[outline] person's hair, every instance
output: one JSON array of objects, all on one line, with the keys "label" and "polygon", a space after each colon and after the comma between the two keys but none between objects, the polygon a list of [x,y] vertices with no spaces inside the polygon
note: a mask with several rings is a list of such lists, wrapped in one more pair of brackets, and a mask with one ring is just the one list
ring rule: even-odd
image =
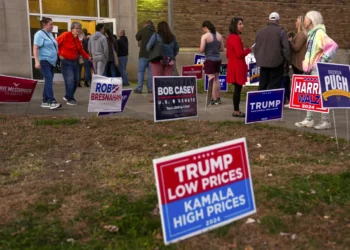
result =
[{"label": "person's hair", "polygon": [[52,19],[47,17],[42,17],[40,20],[41,27],[42,27],[52,21]]},{"label": "person's hair", "polygon": [[100,30],[104,28],[104,24],[102,23],[98,23],[96,26],[96,31],[99,31],[97,32],[102,31]]},{"label": "person's hair", "polygon": [[320,12],[316,11],[310,11],[306,14],[305,18],[307,18],[311,20],[313,26],[315,27],[317,25],[325,23],[323,22],[323,18]]},{"label": "person's hair", "polygon": [[205,27],[209,29],[211,33],[216,33],[216,30],[214,25],[209,21],[204,21],[202,25],[203,29]]},{"label": "person's hair", "polygon": [[81,30],[82,26],[80,22],[73,21],[75,22],[72,22],[71,26],[71,30],[72,30],[76,27],[79,27]]},{"label": "person's hair", "polygon": [[174,35],[173,35],[167,22],[163,21],[159,23],[158,22],[158,26],[157,31],[159,35],[160,35],[162,39],[165,44],[169,44],[169,43],[173,42],[174,38]]},{"label": "person's hair", "polygon": [[86,33],[86,36],[90,36],[89,35],[91,36],[91,33]]},{"label": "person's hair", "polygon": [[82,31],[86,36],[87,33],[87,29],[85,28],[83,28]]},{"label": "person's hair", "polygon": [[120,32],[124,37],[125,35],[125,30],[121,29]]},{"label": "person's hair", "polygon": [[299,22],[298,33],[305,30],[304,23],[304,16],[300,15],[300,17],[299,15],[297,19]]},{"label": "person's hair", "polygon": [[144,24],[147,25],[154,26],[153,22],[150,20],[149,20]]},{"label": "person's hair", "polygon": [[293,38],[292,39],[295,37],[295,33],[291,31],[287,33],[287,37],[289,38]]},{"label": "person's hair", "polygon": [[239,35],[240,33],[237,28],[239,21],[242,21],[243,23],[243,19],[239,17],[234,17],[231,21],[229,27],[229,33],[231,34],[235,34]]},{"label": "person's hair", "polygon": [[113,34],[113,36],[112,34],[113,38],[117,39],[117,35]]},{"label": "person's hair", "polygon": [[113,44],[113,36],[111,30],[107,29],[105,29],[105,33],[107,34],[107,39],[110,44]]}]

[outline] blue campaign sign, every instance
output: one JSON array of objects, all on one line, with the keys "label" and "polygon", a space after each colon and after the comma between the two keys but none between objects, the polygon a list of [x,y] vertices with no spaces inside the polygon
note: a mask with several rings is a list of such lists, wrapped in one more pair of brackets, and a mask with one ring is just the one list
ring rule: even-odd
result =
[{"label": "blue campaign sign", "polygon": [[96,115],[99,116],[101,116],[114,114],[123,112],[124,109],[127,102],[132,91],[132,89],[123,89],[122,92],[122,103],[121,112],[100,112]]},{"label": "blue campaign sign", "polygon": [[247,96],[246,109],[246,124],[258,122],[262,122],[266,121],[282,119],[283,111],[284,89],[275,89],[277,90],[254,91],[248,92]]},{"label": "blue campaign sign", "polygon": [[[219,75],[220,87],[220,91],[223,92],[227,92],[228,90],[228,85],[226,79],[226,75]],[[204,91],[208,91],[209,81],[208,75],[205,75],[205,78]]]},{"label": "blue campaign sign", "polygon": [[203,65],[205,61],[205,55],[201,54],[195,54],[194,59],[194,63],[193,63],[194,65],[198,64],[202,64]]},{"label": "blue campaign sign", "polygon": [[260,74],[260,67],[257,66],[256,62],[251,62],[248,67],[249,69],[249,84],[259,84]]},{"label": "blue campaign sign", "polygon": [[256,212],[256,209],[247,149],[245,138],[239,139],[218,144],[153,160],[163,232],[163,237],[165,244],[173,243],[205,232],[225,225],[234,221],[250,215]]},{"label": "blue campaign sign", "polygon": [[322,98],[322,102],[323,108],[350,108],[350,69],[349,65],[334,64],[326,63],[317,63],[317,67],[320,84],[321,88]]}]

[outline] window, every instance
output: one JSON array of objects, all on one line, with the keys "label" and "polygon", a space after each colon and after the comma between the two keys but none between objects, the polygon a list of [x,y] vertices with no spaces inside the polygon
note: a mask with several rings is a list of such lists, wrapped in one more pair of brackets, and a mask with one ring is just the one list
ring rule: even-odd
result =
[{"label": "window", "polygon": [[97,16],[97,1],[95,0],[73,0],[75,1],[69,0],[42,0],[42,4],[43,14],[49,14],[79,16]]},{"label": "window", "polygon": [[32,13],[40,13],[39,0],[30,0],[28,1],[29,7],[29,12]]},{"label": "window", "polygon": [[100,17],[109,17],[109,1],[107,0],[100,0]]}]

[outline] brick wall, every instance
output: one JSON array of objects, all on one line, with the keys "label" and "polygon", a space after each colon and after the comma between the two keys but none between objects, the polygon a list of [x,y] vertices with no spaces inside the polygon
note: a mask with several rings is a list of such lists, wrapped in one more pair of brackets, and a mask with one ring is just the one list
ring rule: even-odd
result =
[{"label": "brick wall", "polygon": [[256,33],[259,29],[265,26],[268,21],[268,17],[271,12],[275,11],[279,13],[281,18],[281,26],[287,30],[296,32],[295,27],[295,19],[300,15],[305,15],[307,11],[314,10],[320,11],[324,18],[325,23],[328,35],[337,42],[341,49],[350,49],[350,0],[264,0],[186,0],[174,0],[174,27],[176,35],[181,47],[199,47],[200,39],[202,33],[201,26],[204,20],[210,20],[216,27],[217,31],[221,33],[226,38],[228,34],[228,28],[231,18],[238,16],[244,18],[244,31],[242,35],[244,46],[251,46],[254,41]]},{"label": "brick wall", "polygon": [[137,15],[138,29],[142,28],[144,25],[146,21],[151,20],[154,22],[155,26],[161,21],[168,21],[168,1],[166,0],[137,0]]}]

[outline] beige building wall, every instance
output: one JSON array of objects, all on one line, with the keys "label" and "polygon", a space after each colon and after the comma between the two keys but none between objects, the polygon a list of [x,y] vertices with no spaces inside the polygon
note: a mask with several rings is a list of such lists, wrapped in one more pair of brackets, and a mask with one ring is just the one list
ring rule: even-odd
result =
[{"label": "beige building wall", "polygon": [[0,36],[0,74],[13,75],[23,77],[31,77],[30,47],[28,18],[27,9],[27,0],[0,0],[0,25],[1,29]]}]

